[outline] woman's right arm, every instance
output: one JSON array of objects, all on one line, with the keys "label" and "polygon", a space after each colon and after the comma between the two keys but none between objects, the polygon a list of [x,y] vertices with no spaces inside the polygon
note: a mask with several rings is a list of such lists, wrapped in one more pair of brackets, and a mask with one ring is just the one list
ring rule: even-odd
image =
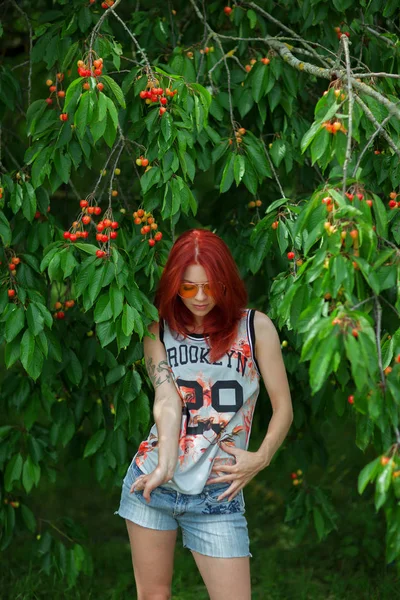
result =
[{"label": "woman's right arm", "polygon": [[156,336],[154,340],[147,336],[144,339],[144,354],[147,371],[153,385],[155,393],[153,412],[158,434],[158,465],[154,471],[140,477],[132,484],[131,491],[144,489],[143,497],[150,502],[150,494],[152,490],[170,480],[173,476],[177,464],[179,437],[182,415],[182,401],[180,397],[172,375],[172,371],[168,363],[165,348],[159,337],[159,324],[155,321],[147,329]]},{"label": "woman's right arm", "polygon": [[179,436],[182,416],[182,401],[173,379],[172,371],[168,363],[165,347],[159,338],[159,323],[153,322],[148,330],[155,335],[156,339],[152,339],[148,336],[144,338],[144,352],[147,371],[155,391],[153,413],[158,433],[158,464],[167,471],[168,479],[171,479],[175,471],[178,455]]}]

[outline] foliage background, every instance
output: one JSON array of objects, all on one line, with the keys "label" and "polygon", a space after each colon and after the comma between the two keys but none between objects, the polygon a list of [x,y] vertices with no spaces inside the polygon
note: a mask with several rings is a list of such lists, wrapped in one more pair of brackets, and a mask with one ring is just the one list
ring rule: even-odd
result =
[{"label": "foliage background", "polygon": [[[91,543],[100,518],[106,536],[124,536],[123,523],[113,526],[93,500],[93,489],[114,508],[127,465],[150,426],[152,393],[142,359],[142,339],[156,314],[151,298],[175,236],[190,227],[208,227],[223,237],[230,247],[249,291],[251,305],[269,314],[279,329],[296,412],[293,427],[271,466],[248,485],[250,531],[259,555],[253,569],[254,593],[287,597],[301,589],[305,598],[323,596],[385,597],[397,577],[400,551],[399,370],[399,224],[397,194],[400,182],[399,115],[399,38],[397,2],[325,1],[232,3],[227,15],[222,2],[133,2],[117,0],[110,9],[79,0],[34,3],[7,1],[0,7],[2,62],[0,70],[1,160],[0,338],[3,361],[0,398],[0,510],[1,548],[7,557],[8,589],[15,593],[15,575],[22,576],[25,597],[36,597],[37,572],[48,574],[48,585],[90,590],[106,557]],[[64,239],[63,232],[82,228],[81,198],[102,207],[102,216],[118,221],[118,239],[98,244],[92,222],[86,229],[90,236],[74,243]],[[139,95],[153,79],[177,91],[160,117],[158,103],[147,104]],[[103,57],[102,93],[93,82],[85,92],[75,63]],[[153,215],[164,237],[151,248],[131,214],[140,208]],[[272,413],[265,389],[260,395],[251,444],[255,450],[266,431]],[[276,567],[266,548],[284,551],[295,576],[288,592],[287,579],[273,577]],[[99,586],[111,598],[133,592],[131,573],[128,579]],[[346,566],[368,578],[368,585],[346,579]],[[52,105],[46,104],[48,78],[56,84]],[[135,164],[140,155],[148,158],[150,170]],[[64,319],[56,318],[55,302],[63,303]],[[184,573],[186,557],[180,552],[178,573]],[[176,594],[189,584],[178,576]],[[80,491],[87,499],[86,510],[80,510]],[[328,574],[332,567],[339,568],[345,578]],[[14,257],[20,259],[13,273],[8,266]],[[105,259],[95,258],[100,247],[108,254]],[[191,564],[191,579],[202,589]],[[296,485],[289,475],[301,469]],[[333,122],[341,124],[336,134],[330,131]]]}]

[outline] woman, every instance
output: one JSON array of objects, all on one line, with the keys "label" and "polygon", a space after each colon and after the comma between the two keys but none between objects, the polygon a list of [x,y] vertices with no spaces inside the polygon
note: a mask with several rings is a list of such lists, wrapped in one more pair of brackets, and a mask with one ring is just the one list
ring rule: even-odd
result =
[{"label": "woman", "polygon": [[[155,389],[154,412],[155,422],[147,439],[141,443],[124,479],[119,513],[126,521],[131,546],[133,566],[139,600],[170,599],[174,551],[178,524],[182,530],[183,545],[191,550],[212,600],[250,600],[250,556],[243,488],[257,473],[268,465],[287,434],[293,419],[291,398],[278,335],[270,319],[263,313],[246,308],[247,293],[229,249],[218,236],[207,230],[193,229],[182,234],[173,245],[156,293],[155,303],[161,320],[148,328],[154,336],[144,338],[144,351],[147,370]],[[254,409],[262,376],[274,410],[265,438],[257,452],[247,451]]]}]

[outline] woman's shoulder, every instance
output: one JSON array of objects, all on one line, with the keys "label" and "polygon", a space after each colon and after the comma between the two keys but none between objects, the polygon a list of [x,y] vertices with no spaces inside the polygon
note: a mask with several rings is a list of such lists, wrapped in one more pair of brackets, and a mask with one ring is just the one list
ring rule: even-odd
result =
[{"label": "woman's shoulder", "polygon": [[277,331],[272,321],[268,315],[258,310],[254,309],[254,324],[255,328],[262,333],[268,333],[266,332]]}]

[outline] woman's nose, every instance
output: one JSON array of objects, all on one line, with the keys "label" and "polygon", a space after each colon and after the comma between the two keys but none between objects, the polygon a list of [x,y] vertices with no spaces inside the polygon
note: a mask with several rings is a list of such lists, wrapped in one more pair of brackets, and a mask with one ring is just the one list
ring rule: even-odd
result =
[{"label": "woman's nose", "polygon": [[196,299],[199,301],[201,300],[205,300],[207,296],[205,293],[203,288],[201,287],[200,286],[196,295]]}]

